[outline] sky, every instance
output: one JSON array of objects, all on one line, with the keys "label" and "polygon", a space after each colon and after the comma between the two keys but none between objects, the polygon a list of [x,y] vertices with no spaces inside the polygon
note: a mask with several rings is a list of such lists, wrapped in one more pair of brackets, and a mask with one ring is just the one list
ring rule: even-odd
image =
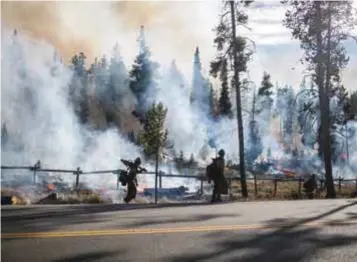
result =
[{"label": "sky", "polygon": [[[148,44],[154,59],[159,62],[165,67],[169,65],[173,59],[190,83],[193,69],[193,56],[196,46],[199,46],[203,71],[208,76],[209,62],[214,58],[216,51],[213,45],[214,33],[212,29],[217,25],[222,1],[118,1],[114,2],[106,1],[97,2],[77,1],[37,2],[2,2],[2,27],[15,28],[36,38],[49,42],[55,46],[66,62],[74,53],[82,51],[87,55],[89,61],[93,61],[94,57],[109,53],[114,44],[118,42],[125,64],[129,69],[138,51],[137,39],[141,24],[145,27]],[[248,9],[250,32],[242,28],[237,31],[255,40],[256,50],[249,65],[249,73],[252,80],[258,84],[261,80],[264,70],[271,74],[273,83],[286,84],[297,87],[301,81],[304,68],[298,61],[303,56],[298,41],[292,40],[290,31],[282,26],[281,22],[284,17],[285,7],[277,1],[256,1],[253,6]],[[350,90],[357,90],[357,44],[351,41],[346,44],[352,60],[343,74],[345,86]],[[357,0],[353,3],[357,8]],[[354,33],[357,36],[357,27]]]}]

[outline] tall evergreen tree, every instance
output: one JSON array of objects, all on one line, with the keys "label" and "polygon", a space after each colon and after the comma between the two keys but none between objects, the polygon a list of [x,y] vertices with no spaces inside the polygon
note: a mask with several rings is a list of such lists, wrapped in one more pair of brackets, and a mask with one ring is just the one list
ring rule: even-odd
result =
[{"label": "tall evergreen tree", "polygon": [[219,101],[219,114],[220,116],[224,116],[229,118],[233,118],[232,107],[232,105],[230,99],[228,81],[228,74],[227,59],[226,59],[222,61],[222,67],[220,73],[221,89]]},{"label": "tall evergreen tree", "polygon": [[128,90],[128,75],[120,53],[119,46],[117,42],[113,49],[110,61],[108,67],[108,81],[105,90],[105,100],[107,105],[106,114],[106,119],[109,125],[114,123],[116,126],[120,126],[120,121],[119,114],[121,105],[124,100]]},{"label": "tall evergreen tree", "polygon": [[86,62],[86,58],[85,53],[81,52],[75,55],[71,59],[71,66],[73,74],[72,79],[69,90],[69,96],[70,100],[74,106],[75,112],[79,118],[79,119],[82,124],[86,124],[88,121],[89,109],[88,98],[88,76],[87,71],[85,67]]},{"label": "tall evergreen tree", "polygon": [[351,94],[350,99],[350,106],[351,104],[350,111],[350,118],[353,119],[357,120],[357,91],[355,91]]},{"label": "tall evergreen tree", "polygon": [[273,90],[273,85],[271,82],[271,77],[268,73],[264,72],[263,78],[261,82],[261,85],[258,90],[258,101],[259,105],[258,109],[258,113],[260,113],[264,111],[267,112],[267,117],[271,116],[270,115],[271,110],[273,102],[272,95],[273,93],[272,88]]},{"label": "tall evergreen tree", "polygon": [[146,41],[144,34],[144,28],[142,25],[140,32],[139,42],[140,50],[138,55],[136,58],[131,70],[129,74],[130,78],[129,86],[132,92],[135,96],[137,100],[136,111],[137,115],[143,117],[154,101],[156,94],[157,83],[156,82],[156,76],[158,67],[158,63],[151,61],[151,54],[147,46]]},{"label": "tall evergreen tree", "polygon": [[209,103],[210,111],[210,116],[214,121],[217,120],[217,119],[219,115],[218,101],[217,100],[216,93],[213,87],[212,83],[210,83],[210,105]]},{"label": "tall evergreen tree", "polygon": [[248,136],[248,140],[246,153],[247,163],[250,168],[254,167],[253,166],[254,161],[259,157],[263,151],[263,146],[259,132],[259,127],[258,123],[255,119],[256,109],[256,98],[255,87],[253,90],[253,96],[252,107],[250,116]]},{"label": "tall evergreen tree", "polygon": [[319,128],[318,138],[319,146],[322,150],[325,168],[327,191],[327,197],[332,199],[336,197],[333,181],[331,156],[330,117],[329,103],[330,104],[329,95],[331,91],[331,82],[332,78],[338,76],[341,69],[347,65],[348,61],[346,50],[343,45],[343,41],[347,39],[354,25],[351,2],[347,1],[294,1],[283,1],[290,4],[291,8],[287,11],[284,25],[291,30],[294,37],[300,40],[301,46],[305,52],[305,61],[309,65],[309,69],[314,72],[314,81],[318,87],[320,115],[321,121]]},{"label": "tall evergreen tree", "polygon": [[[233,1],[224,1],[223,13],[220,17],[219,25],[215,29],[216,33],[216,37],[214,40],[218,52],[215,61],[211,62],[211,72],[215,77],[218,72],[222,70],[222,65],[224,60],[228,59],[229,64],[233,64],[233,85],[235,88],[238,132],[239,150],[239,161],[241,184],[243,197],[248,197],[245,169],[244,135],[242,111],[241,94],[242,83],[240,80],[240,73],[247,71],[247,63],[252,53],[249,49],[249,44],[245,37],[238,37],[236,31],[237,26],[245,26],[248,22],[248,17],[244,12],[242,8],[243,5],[248,6],[252,1],[241,1],[237,2]],[[230,19],[226,19],[228,15]]]},{"label": "tall evergreen tree", "polygon": [[287,147],[289,152],[292,152],[293,148],[293,132],[295,116],[296,105],[295,104],[295,94],[293,89],[291,86],[286,89],[285,99],[284,97],[285,107],[283,119],[284,135],[284,142]]},{"label": "tall evergreen tree", "polygon": [[207,115],[209,115],[210,110],[209,105],[210,101],[210,83],[203,76],[201,70],[202,70],[201,65],[199,48],[197,47],[194,55],[193,74],[191,93],[190,100],[191,104],[196,108],[203,112]]}]

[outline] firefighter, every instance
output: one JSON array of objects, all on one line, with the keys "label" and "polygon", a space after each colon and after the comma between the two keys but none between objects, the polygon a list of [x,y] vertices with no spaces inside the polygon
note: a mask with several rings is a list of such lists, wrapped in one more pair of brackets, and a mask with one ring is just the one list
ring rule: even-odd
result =
[{"label": "firefighter", "polygon": [[127,204],[128,203],[133,199],[135,199],[137,191],[138,182],[137,181],[137,174],[141,172],[146,172],[146,169],[140,167],[141,163],[141,160],[139,156],[138,158],[136,158],[134,162],[127,161],[122,159],[122,163],[127,166],[128,170],[127,175],[127,194],[124,200]]},{"label": "firefighter", "polygon": [[313,199],[314,195],[314,190],[318,190],[317,189],[316,175],[314,174],[312,174],[310,178],[303,184],[303,186],[307,195],[309,199]]},{"label": "firefighter", "polygon": [[211,176],[214,183],[214,186],[212,196],[211,203],[217,202],[221,202],[221,194],[224,186],[225,180],[224,175],[225,159],[224,161],[225,152],[222,148],[218,153],[218,157],[214,159],[213,160],[213,168]]}]

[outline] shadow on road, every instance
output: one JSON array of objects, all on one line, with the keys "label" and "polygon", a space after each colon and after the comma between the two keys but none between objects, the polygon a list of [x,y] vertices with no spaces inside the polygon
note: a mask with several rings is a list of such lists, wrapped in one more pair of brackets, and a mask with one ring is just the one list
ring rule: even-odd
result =
[{"label": "shadow on road", "polygon": [[106,258],[113,257],[118,255],[118,252],[91,252],[93,253],[89,253],[77,255],[69,257],[62,258],[51,261],[53,262],[86,262],[97,261]]},{"label": "shadow on road", "polygon": [[197,215],[192,215],[185,217],[173,218],[167,219],[163,219],[159,217],[153,220],[148,220],[131,223],[127,226],[130,228],[135,228],[145,226],[156,225],[169,224],[178,223],[199,222],[203,222],[215,219],[220,219],[226,217],[237,217],[240,215],[234,214],[199,214]]},{"label": "shadow on road", "polygon": [[[267,221],[266,225],[269,229],[252,234],[246,234],[243,232],[218,232],[207,234],[207,237],[218,239],[211,249],[216,251],[186,255],[184,254],[179,256],[166,258],[165,261],[177,262],[182,261],[232,261],[249,262],[272,261],[276,262],[297,261],[305,261],[310,259],[314,256],[321,250],[357,244],[357,235],[333,234],[324,234],[320,228],[311,226],[302,228],[302,225],[309,222],[314,222],[352,206],[357,205],[357,201],[355,201],[310,218],[293,221],[289,219],[284,218]],[[348,216],[345,220],[355,219],[356,213],[347,213]],[[349,228],[346,228],[347,233]]]},{"label": "shadow on road", "polygon": [[[164,208],[171,208],[193,206],[200,206],[211,205],[207,203],[167,203],[169,204],[150,205],[144,204],[140,205],[136,204],[130,205],[125,205],[121,204],[115,205],[82,205],[42,206],[19,208],[15,207],[11,208],[2,209],[1,220],[2,233],[31,232],[41,232],[58,230],[62,227],[77,225],[88,224],[95,225],[93,224],[109,221],[108,216],[102,216],[97,214],[108,214],[108,212],[113,212],[145,209],[149,208],[153,209]],[[124,216],[129,223],[124,225],[120,222],[120,212],[116,218],[121,227],[129,228],[159,224],[172,223],[196,222],[205,221],[226,216],[231,217],[237,214],[201,214],[182,217],[171,217],[167,218],[161,217],[152,217],[147,219],[143,219],[144,214],[135,215],[132,217]],[[7,238],[1,241],[10,241],[13,239]],[[223,205],[227,203],[221,203],[217,205]],[[127,220],[132,218],[133,221]]]}]

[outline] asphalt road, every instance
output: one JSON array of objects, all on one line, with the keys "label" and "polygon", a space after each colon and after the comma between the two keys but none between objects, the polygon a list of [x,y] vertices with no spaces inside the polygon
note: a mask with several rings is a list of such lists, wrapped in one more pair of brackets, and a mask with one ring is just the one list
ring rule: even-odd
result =
[{"label": "asphalt road", "polygon": [[357,261],[357,200],[314,200],[312,201],[224,203],[213,205],[167,205],[163,207],[132,205],[115,205],[49,206],[33,206],[27,207],[3,206],[1,218],[2,235],[1,256],[3,262],[72,261],[90,262],[95,261],[233,261],[251,262],[256,261],[282,261],[286,262],[305,261]]}]

